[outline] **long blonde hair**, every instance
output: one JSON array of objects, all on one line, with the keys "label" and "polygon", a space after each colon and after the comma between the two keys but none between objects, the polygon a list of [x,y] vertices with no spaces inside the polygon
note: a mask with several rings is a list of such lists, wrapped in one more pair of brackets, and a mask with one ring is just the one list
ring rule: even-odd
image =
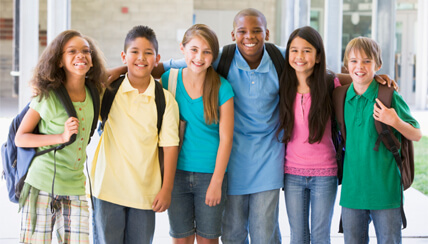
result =
[{"label": "long blonde hair", "polygon": [[[220,77],[213,68],[211,65],[207,70],[205,80],[203,86],[203,95],[204,117],[207,124],[218,123],[219,119],[218,106],[218,95],[219,89],[221,84]],[[195,24],[186,31],[182,41],[182,45],[185,46],[189,42],[196,36],[200,37],[206,41],[210,47],[213,55],[213,61],[217,59],[219,52],[219,46],[218,39],[215,33],[211,28],[206,25],[202,24]]]}]

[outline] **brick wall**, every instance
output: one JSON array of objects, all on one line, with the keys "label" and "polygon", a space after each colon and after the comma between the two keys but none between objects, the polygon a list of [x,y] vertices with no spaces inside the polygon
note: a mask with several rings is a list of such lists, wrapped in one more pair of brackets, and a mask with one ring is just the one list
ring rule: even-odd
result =
[{"label": "brick wall", "polygon": [[275,40],[276,18],[276,5],[278,0],[218,0],[194,0],[194,9],[207,10],[234,10],[239,11],[246,8],[254,8],[260,11],[265,15],[267,22],[268,29],[270,30],[270,42],[273,42]]},{"label": "brick wall", "polygon": [[[188,28],[192,24],[193,6],[193,0],[135,0],[121,1],[117,0],[113,1],[97,0],[90,1],[84,0],[72,0],[72,7],[71,27],[95,39],[104,53],[109,67],[115,67],[122,64],[120,54],[123,49],[124,41],[126,35],[129,30],[136,25],[146,25],[152,28],[156,33],[159,44],[159,53],[161,56],[161,60],[166,60],[172,57],[177,58],[182,57],[177,39],[177,30]],[[127,9],[127,14],[121,11],[125,8]]]}]

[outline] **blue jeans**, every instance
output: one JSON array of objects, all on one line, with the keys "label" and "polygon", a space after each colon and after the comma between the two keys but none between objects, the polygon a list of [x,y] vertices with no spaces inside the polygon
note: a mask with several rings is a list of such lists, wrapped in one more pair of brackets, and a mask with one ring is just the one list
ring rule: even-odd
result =
[{"label": "blue jeans", "polygon": [[[338,181],[336,176],[325,176],[309,177],[286,174],[284,180],[284,193],[287,213],[290,227],[291,239],[290,244],[330,243],[331,222],[333,213],[337,190],[337,185]],[[310,222],[309,220],[310,213]]]},{"label": "blue jeans", "polygon": [[221,239],[223,244],[248,244],[249,241],[248,234],[252,244],[274,244],[281,243],[281,237],[278,220],[279,206],[279,189],[245,195],[228,195],[222,223],[222,235]]},{"label": "blue jeans", "polygon": [[348,244],[369,244],[369,225],[372,219],[373,220],[378,244],[400,244],[402,239],[401,232],[401,226],[402,222],[400,208],[377,210],[371,210],[351,209],[342,207],[342,220],[345,243]]},{"label": "blue jeans", "polygon": [[220,204],[212,207],[205,204],[207,190],[209,186],[213,174],[209,173],[199,173],[177,170],[176,172],[173,190],[171,204],[168,210],[168,214],[170,225],[170,236],[174,238],[184,238],[195,234],[208,239],[217,239],[221,234],[221,223],[226,199],[227,183],[227,175],[225,175],[222,184],[222,192]]},{"label": "blue jeans", "polygon": [[94,197],[93,226],[93,236],[94,244],[119,244],[124,243],[128,244],[137,243],[152,243],[155,226],[155,212],[151,210],[144,210],[127,207],[101,200]]}]

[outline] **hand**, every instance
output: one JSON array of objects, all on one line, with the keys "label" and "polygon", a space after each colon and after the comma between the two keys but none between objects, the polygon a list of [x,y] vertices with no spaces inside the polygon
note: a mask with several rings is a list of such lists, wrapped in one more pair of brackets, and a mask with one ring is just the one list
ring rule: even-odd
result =
[{"label": "hand", "polygon": [[64,124],[64,131],[61,135],[63,143],[65,143],[69,141],[71,136],[74,134],[78,134],[79,122],[79,120],[78,119],[74,117],[70,117]]},{"label": "hand", "polygon": [[395,90],[398,91],[399,88],[397,83],[387,75],[386,74],[382,74],[380,75],[375,75],[375,77],[374,77],[376,81],[377,82],[383,85],[385,85],[386,84],[389,88],[392,85]]},{"label": "hand", "polygon": [[169,193],[161,189],[161,190],[157,195],[152,205],[152,208],[154,212],[163,212],[169,208],[171,201],[171,195],[170,191]]},{"label": "hand", "polygon": [[211,182],[207,190],[205,204],[211,207],[218,205],[221,201],[221,195],[222,191],[221,188],[221,184],[219,185],[215,185],[212,183]]},{"label": "hand", "polygon": [[388,108],[377,98],[376,97],[376,102],[377,102],[374,106],[373,116],[375,120],[376,120],[388,125],[393,126],[393,125],[398,117],[398,116],[394,108]]}]

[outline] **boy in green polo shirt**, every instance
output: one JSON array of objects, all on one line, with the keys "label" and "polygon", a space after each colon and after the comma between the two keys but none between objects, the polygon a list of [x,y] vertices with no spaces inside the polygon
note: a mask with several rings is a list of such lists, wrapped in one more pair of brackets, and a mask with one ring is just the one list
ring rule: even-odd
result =
[{"label": "boy in green polo shirt", "polygon": [[402,135],[410,140],[417,141],[422,137],[418,122],[411,116],[409,107],[398,93],[394,91],[390,108],[385,107],[377,97],[379,85],[373,78],[376,72],[380,69],[382,64],[380,48],[374,40],[364,37],[359,37],[350,41],[345,49],[344,63],[353,81],[346,94],[344,109],[344,117],[346,129],[346,147],[340,203],[342,207],[342,218],[345,243],[369,243],[368,230],[369,223],[373,219],[378,243],[401,243],[401,220],[400,207],[401,195],[400,174],[392,153],[381,143],[378,151],[373,150],[378,136],[375,126],[374,119],[382,122],[394,128],[394,134],[398,139]]}]

